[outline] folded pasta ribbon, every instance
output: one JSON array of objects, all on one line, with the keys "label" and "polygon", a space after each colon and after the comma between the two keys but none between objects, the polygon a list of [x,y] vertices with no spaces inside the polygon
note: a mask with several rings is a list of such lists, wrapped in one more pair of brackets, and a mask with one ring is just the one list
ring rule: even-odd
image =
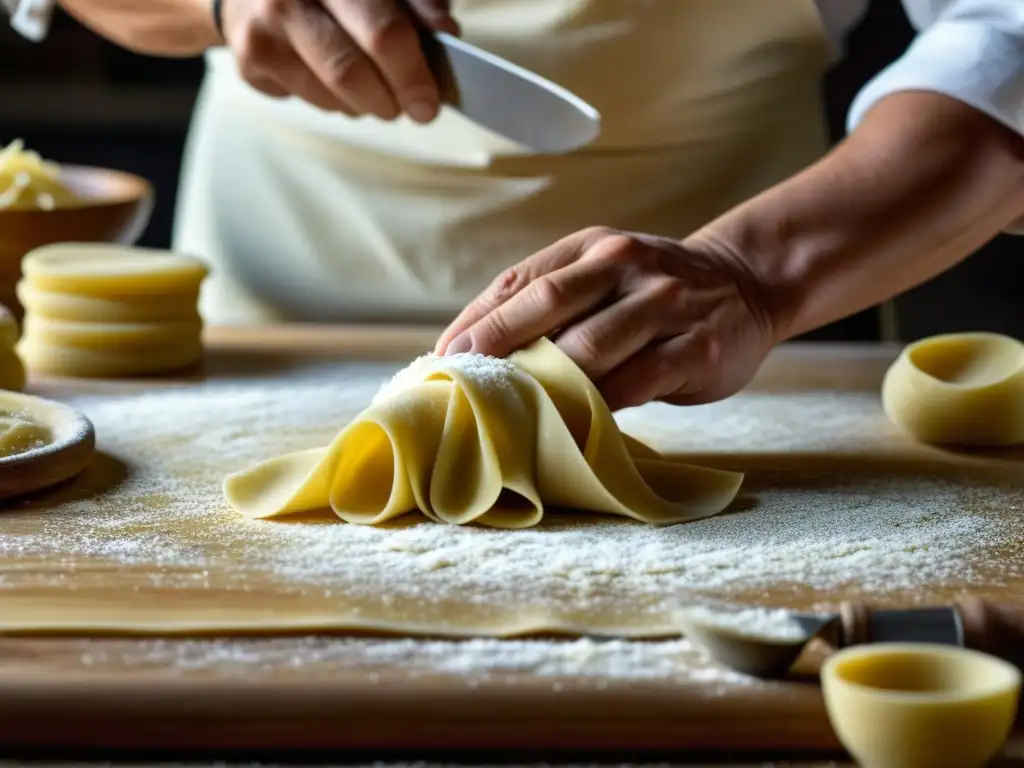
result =
[{"label": "folded pasta ribbon", "polygon": [[717,515],[733,501],[743,475],[670,460],[639,441],[621,433],[606,403],[590,379],[549,340],[543,339],[503,360],[474,355],[424,356],[398,374],[328,447],[275,458],[225,478],[224,493],[232,508],[250,518],[270,518],[328,507],[346,522],[375,525],[418,509],[434,521],[455,524],[475,523],[500,528],[527,528],[540,522],[547,506],[621,515],[659,526]]}]

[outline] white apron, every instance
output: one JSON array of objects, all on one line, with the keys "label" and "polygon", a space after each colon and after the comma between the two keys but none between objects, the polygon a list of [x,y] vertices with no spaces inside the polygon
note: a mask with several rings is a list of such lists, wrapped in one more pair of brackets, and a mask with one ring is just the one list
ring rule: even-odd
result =
[{"label": "white apron", "polygon": [[567,87],[598,108],[603,117],[601,139],[585,150],[557,157],[535,156],[446,109],[432,126],[329,115],[296,100],[267,99],[240,80],[228,51],[213,51],[188,142],[176,223],[175,247],[208,259],[213,269],[201,301],[208,322],[447,321],[503,269],[572,231],[596,224],[680,238],[732,206],[817,159],[827,147],[819,84],[833,50],[812,0],[454,0],[454,12],[467,39]]}]

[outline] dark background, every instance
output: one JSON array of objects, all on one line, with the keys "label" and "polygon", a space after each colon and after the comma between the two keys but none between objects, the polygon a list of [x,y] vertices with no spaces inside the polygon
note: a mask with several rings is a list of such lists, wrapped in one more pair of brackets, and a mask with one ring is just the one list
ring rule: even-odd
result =
[{"label": "dark background", "polygon": [[[43,46],[25,42],[0,23],[0,143],[22,136],[31,148],[57,161],[114,167],[137,173],[156,184],[158,203],[153,219],[140,244],[161,247],[169,246],[179,163],[194,97],[203,72],[203,61],[147,58],[127,53],[95,36],[63,14],[58,14],[51,36]],[[1024,337],[1024,308],[1018,299],[1024,241],[1004,235],[963,264],[897,301],[900,336],[906,341],[935,333],[963,330],[993,330]],[[864,82],[904,51],[913,34],[898,0],[874,0],[868,15],[848,41],[848,57],[829,74],[824,89],[834,139],[841,138],[848,104]],[[869,340],[879,338],[877,313],[871,310],[812,334],[817,338]]]}]

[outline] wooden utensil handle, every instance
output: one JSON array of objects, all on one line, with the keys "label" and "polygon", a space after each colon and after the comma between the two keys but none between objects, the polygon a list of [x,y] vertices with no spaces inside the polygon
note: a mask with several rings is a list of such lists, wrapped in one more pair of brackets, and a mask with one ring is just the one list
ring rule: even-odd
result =
[{"label": "wooden utensil handle", "polygon": [[1024,602],[994,602],[974,597],[967,597],[956,601],[955,606],[963,622],[965,645],[970,648],[984,652],[1008,661],[1024,669]]},{"label": "wooden utensil handle", "polygon": [[[1024,670],[1024,602],[994,602],[975,597],[965,597],[955,602],[953,606],[962,621],[964,646],[981,651],[1008,661]],[[842,604],[839,611],[842,627],[842,644],[847,646],[873,642],[878,639],[872,631],[872,610],[865,601],[849,601]]]}]

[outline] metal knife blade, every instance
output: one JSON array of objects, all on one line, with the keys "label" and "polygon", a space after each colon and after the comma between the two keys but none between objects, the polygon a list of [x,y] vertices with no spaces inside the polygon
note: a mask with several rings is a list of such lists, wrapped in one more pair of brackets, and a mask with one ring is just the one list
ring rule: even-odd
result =
[{"label": "metal knife blade", "polygon": [[433,72],[438,80],[444,101],[478,124],[540,153],[553,154],[575,150],[593,141],[600,134],[600,115],[596,109],[568,90],[530,71],[446,33],[438,32],[423,34],[424,49]]}]

